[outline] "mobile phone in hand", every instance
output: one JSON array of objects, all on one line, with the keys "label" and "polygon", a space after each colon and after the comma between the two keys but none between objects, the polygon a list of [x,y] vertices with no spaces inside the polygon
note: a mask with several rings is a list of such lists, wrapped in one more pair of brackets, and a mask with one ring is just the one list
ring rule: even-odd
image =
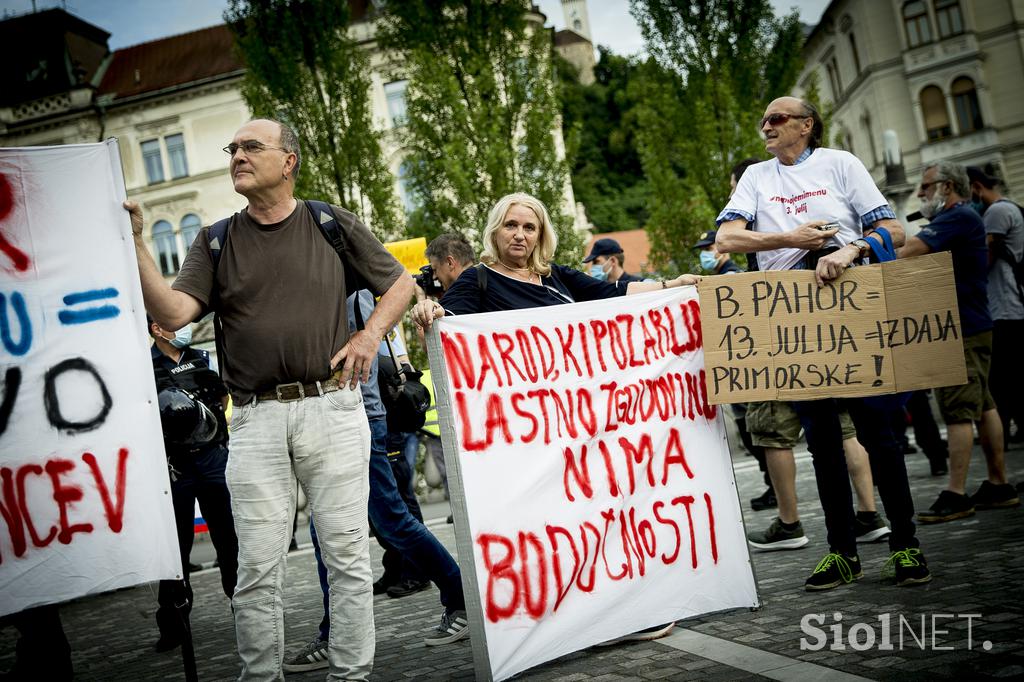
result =
[{"label": "mobile phone in hand", "polygon": [[830,222],[816,227],[820,231],[838,230],[841,229],[841,224],[837,222]]}]

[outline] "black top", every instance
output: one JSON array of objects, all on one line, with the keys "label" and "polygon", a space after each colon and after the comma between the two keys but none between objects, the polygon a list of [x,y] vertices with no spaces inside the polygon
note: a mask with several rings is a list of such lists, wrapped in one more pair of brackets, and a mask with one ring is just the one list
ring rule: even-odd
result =
[{"label": "black top", "polygon": [[628,284],[630,282],[640,282],[644,281],[644,278],[624,272],[618,279],[617,282],[620,282],[624,284]]},{"label": "black top", "polygon": [[571,268],[551,263],[551,274],[542,278],[542,286],[527,283],[504,275],[492,268],[486,268],[486,293],[482,294],[478,285],[479,275],[476,268],[467,268],[445,293],[440,302],[448,315],[459,315],[551,306],[582,301],[596,300],[625,295],[627,283],[621,280],[617,283],[604,282]]},{"label": "black top", "polygon": [[716,274],[721,275],[745,272],[738,265],[729,258],[724,262],[719,270]]},{"label": "black top", "polygon": [[218,374],[210,369],[209,352],[188,347],[184,348],[177,363],[160,351],[155,344],[151,348],[151,353],[156,381],[157,392],[167,387],[176,387],[189,391],[212,411],[218,421],[218,430],[216,436],[209,442],[198,448],[190,448],[186,446],[175,446],[165,440],[165,446],[168,456],[179,456],[228,442],[228,433],[222,400],[228,393]]}]

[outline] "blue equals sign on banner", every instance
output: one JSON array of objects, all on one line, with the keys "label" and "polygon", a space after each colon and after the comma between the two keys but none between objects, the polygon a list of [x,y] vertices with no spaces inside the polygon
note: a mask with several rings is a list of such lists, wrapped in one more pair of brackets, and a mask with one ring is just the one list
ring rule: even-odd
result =
[{"label": "blue equals sign on banner", "polygon": [[[121,311],[116,305],[106,304],[74,309],[66,309],[59,311],[58,316],[60,322],[64,325],[77,325],[105,319],[117,317]],[[63,298],[64,305],[70,307],[86,303],[92,303],[109,299],[115,299],[119,294],[116,288],[97,289],[67,294]]]}]

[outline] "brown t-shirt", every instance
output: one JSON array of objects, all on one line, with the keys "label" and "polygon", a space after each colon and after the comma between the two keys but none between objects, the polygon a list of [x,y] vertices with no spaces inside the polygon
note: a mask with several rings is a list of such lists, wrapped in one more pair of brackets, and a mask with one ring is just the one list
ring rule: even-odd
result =
[{"label": "brown t-shirt", "polygon": [[208,311],[213,300],[223,328],[224,379],[236,403],[246,403],[257,393],[283,383],[299,381],[305,383],[326,379],[330,374],[330,360],[347,342],[349,335],[346,306],[344,267],[353,267],[367,287],[377,295],[383,294],[406,270],[352,213],[334,206],[345,245],[345,265],[315,223],[305,203],[299,200],[293,213],[278,224],[258,225],[245,210],[233,215],[216,272],[217,301],[213,295],[213,262],[209,247],[209,227],[202,229],[196,238],[172,287],[198,299]]}]

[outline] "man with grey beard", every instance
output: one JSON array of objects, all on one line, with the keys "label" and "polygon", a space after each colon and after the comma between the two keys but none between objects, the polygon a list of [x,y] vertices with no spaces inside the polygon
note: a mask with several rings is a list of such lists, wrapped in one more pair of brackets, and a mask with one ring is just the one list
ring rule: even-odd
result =
[{"label": "man with grey beard", "polygon": [[[951,252],[968,379],[968,384],[935,389],[935,394],[947,427],[949,447],[949,484],[929,510],[917,513],[920,523],[944,522],[973,515],[975,510],[1017,506],[1020,502],[1015,489],[1007,483],[1003,455],[1003,431],[1001,421],[988,387],[992,345],[992,319],[989,311],[987,290],[988,256],[985,227],[981,217],[967,205],[971,192],[967,174],[963,166],[942,160],[926,168],[917,196],[921,202],[921,212],[930,222],[916,236],[909,238],[898,254],[902,258],[946,250]],[[973,496],[966,495],[965,488],[972,447],[974,422],[977,426],[988,469],[988,477]]]}]

